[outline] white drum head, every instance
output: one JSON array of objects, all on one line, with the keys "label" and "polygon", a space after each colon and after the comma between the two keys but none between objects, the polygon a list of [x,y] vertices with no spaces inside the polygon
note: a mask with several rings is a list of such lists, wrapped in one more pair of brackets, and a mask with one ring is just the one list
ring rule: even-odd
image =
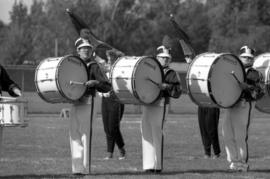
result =
[{"label": "white drum head", "polygon": [[143,57],[136,66],[134,72],[133,70],[134,85],[133,83],[134,88],[134,92],[138,99],[142,102],[146,104],[150,104],[154,102],[159,98],[160,94],[160,90],[155,83],[159,84],[162,83],[163,77],[163,72],[160,65],[158,61],[153,58],[149,57]]},{"label": "white drum head", "polygon": [[86,66],[82,60],[75,56],[67,56],[65,57],[64,57],[57,69],[57,78],[58,86],[60,90],[60,93],[68,99],[73,101],[78,99],[82,97],[86,90],[86,86],[82,85],[70,84],[70,81],[80,82],[84,83],[88,80],[88,76]]},{"label": "white drum head", "polygon": [[245,75],[244,68],[240,60],[235,56],[231,54],[222,54],[218,57],[217,57],[211,68],[211,70],[209,76],[209,80],[210,84],[209,89],[211,96],[216,102],[220,107],[224,107],[224,108],[233,106],[240,98],[242,93],[242,90],[233,75],[234,74],[240,82],[244,82],[245,78]]}]

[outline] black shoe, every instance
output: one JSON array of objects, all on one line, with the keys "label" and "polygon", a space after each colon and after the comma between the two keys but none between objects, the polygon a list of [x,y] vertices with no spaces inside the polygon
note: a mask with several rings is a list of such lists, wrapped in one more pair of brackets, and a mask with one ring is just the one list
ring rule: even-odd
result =
[{"label": "black shoe", "polygon": [[87,174],[81,173],[73,173],[74,176],[81,177],[85,176]]},{"label": "black shoe", "polygon": [[163,171],[161,169],[158,169],[154,170],[154,173],[161,173]]},{"label": "black shoe", "polygon": [[147,169],[143,171],[146,173],[154,173],[154,169]]},{"label": "black shoe", "polygon": [[161,173],[163,171],[160,169],[148,169],[144,171],[147,173]]}]

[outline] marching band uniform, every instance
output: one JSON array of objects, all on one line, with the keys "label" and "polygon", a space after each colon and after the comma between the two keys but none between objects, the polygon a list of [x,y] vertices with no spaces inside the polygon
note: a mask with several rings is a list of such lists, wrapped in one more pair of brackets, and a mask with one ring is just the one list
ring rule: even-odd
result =
[{"label": "marching band uniform", "polygon": [[[18,85],[12,80],[10,78],[7,72],[4,68],[4,67],[0,65],[0,96],[2,95],[2,91],[4,91],[8,92],[10,96],[16,97],[21,96],[21,91]],[[2,148],[3,130],[4,129],[1,125],[0,128],[0,155],[1,157]]]},{"label": "marching band uniform", "polygon": [[[161,172],[163,168],[163,128],[166,117],[168,111],[169,97],[178,98],[181,94],[180,78],[177,73],[173,70],[168,67],[168,62],[165,64],[161,64],[163,67],[165,78],[164,83],[161,84],[160,87],[162,90],[162,98],[154,104],[148,105],[143,105],[143,112],[141,125],[142,141],[143,163],[143,170],[150,172]],[[158,58],[166,58],[170,61],[171,57],[167,49],[163,45],[157,49],[160,53],[157,55],[157,59],[161,62]]]},{"label": "marching band uniform", "polygon": [[243,91],[241,100],[234,106],[230,108],[225,111],[225,118],[223,126],[223,133],[225,145],[225,149],[227,154],[227,159],[230,164],[230,169],[240,171],[248,171],[249,167],[248,163],[248,142],[247,144],[248,137],[248,131],[252,117],[253,117],[253,112],[256,100],[262,97],[264,93],[263,78],[262,74],[258,71],[252,68],[253,60],[255,51],[245,46],[240,49],[244,51],[240,56],[240,58],[243,63],[245,67],[246,75],[246,83],[241,83],[239,84]]},{"label": "marching band uniform", "polygon": [[89,58],[89,53],[92,46],[90,45],[89,41],[81,38],[79,38],[75,43],[78,53],[81,59],[85,61],[87,65],[88,75],[88,80],[86,83],[87,88],[86,92],[82,98],[72,105],[71,109],[70,132],[70,144],[71,148],[72,168],[72,172],[75,174],[85,174],[89,173],[89,151],[91,146],[89,146],[89,138],[91,141],[92,125],[92,121],[96,116],[95,99],[94,101],[96,90],[100,92],[107,92],[112,88],[105,74],[101,70],[98,64],[93,60]]}]

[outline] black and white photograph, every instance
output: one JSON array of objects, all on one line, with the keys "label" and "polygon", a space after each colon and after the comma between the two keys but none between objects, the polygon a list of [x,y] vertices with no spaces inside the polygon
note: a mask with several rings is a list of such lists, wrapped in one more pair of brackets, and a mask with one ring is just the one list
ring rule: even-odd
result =
[{"label": "black and white photograph", "polygon": [[93,179],[166,179],[270,179],[270,0],[0,0],[0,179]]}]

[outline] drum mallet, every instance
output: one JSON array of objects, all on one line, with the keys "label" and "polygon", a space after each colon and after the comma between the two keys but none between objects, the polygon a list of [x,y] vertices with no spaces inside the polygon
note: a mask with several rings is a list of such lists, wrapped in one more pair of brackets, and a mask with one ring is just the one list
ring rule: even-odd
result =
[{"label": "drum mallet", "polygon": [[157,86],[158,88],[159,86],[159,84],[151,79],[149,78],[147,78],[145,79],[151,82]]},{"label": "drum mallet", "polygon": [[237,77],[236,76],[233,70],[231,73],[231,74],[235,79],[238,83],[238,84],[242,84],[241,83]]},{"label": "drum mallet", "polygon": [[85,85],[85,83],[81,82],[74,81],[70,81],[70,85]]}]

